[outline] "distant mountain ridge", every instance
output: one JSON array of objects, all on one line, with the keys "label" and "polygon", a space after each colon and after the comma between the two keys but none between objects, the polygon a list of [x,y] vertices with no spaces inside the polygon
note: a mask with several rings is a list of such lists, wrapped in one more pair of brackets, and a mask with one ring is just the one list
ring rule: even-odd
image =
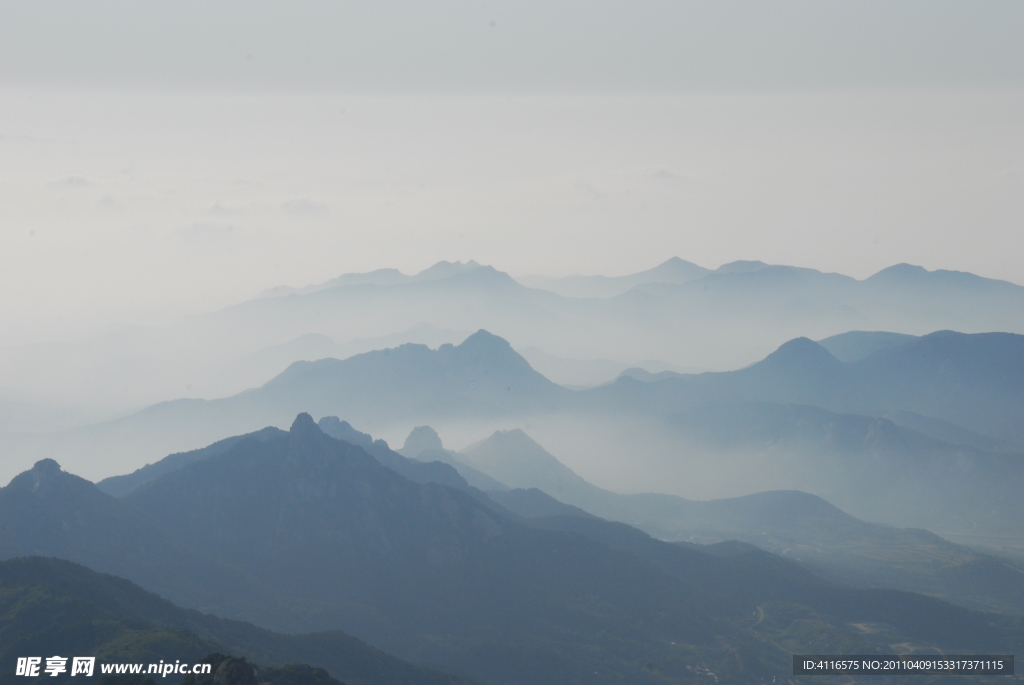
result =
[{"label": "distant mountain ridge", "polygon": [[29,451],[38,444],[36,455],[57,455],[73,470],[89,470],[95,453],[101,454],[121,472],[137,469],[140,455],[148,461],[160,460],[169,453],[193,451],[195,445],[210,444],[232,434],[247,434],[269,425],[287,425],[288,419],[306,407],[320,416],[344,416],[363,425],[378,426],[399,420],[422,421],[465,415],[481,418],[559,409],[571,397],[572,392],[547,380],[533,369],[505,340],[482,330],[457,345],[445,344],[435,350],[414,343],[353,356],[345,360],[327,359],[311,362],[297,362],[260,388],[217,400],[187,399],[161,403],[122,419],[35,440],[26,440]]},{"label": "distant mountain ridge", "polygon": [[[528,517],[572,514],[530,492],[534,487],[559,501],[603,518],[627,523],[661,539],[706,542],[741,540],[809,563],[848,582],[883,585],[953,597],[967,604],[1024,614],[1024,565],[1013,566],[1004,560],[967,550],[924,530],[894,528],[858,520],[819,497],[798,491],[769,491],[736,498],[696,501],[663,494],[618,494],[597,487],[584,480],[520,430],[500,431],[460,452],[459,456],[466,462],[518,490],[489,493],[506,507]],[[778,427],[779,423],[758,421],[757,414],[723,432],[715,423],[714,414],[690,417],[692,424],[717,440],[727,436],[741,442],[744,436],[737,435],[745,424],[753,424],[749,432]],[[1006,506],[1006,492],[985,501],[982,506]],[[1020,487],[1019,477],[1007,488],[1011,493]],[[902,480],[894,489],[898,492],[910,491]],[[851,479],[831,476],[851,488]],[[961,477],[951,491],[964,487]],[[911,499],[908,504],[919,508],[922,503]],[[945,464],[931,467],[945,473]],[[774,434],[768,440],[781,442]]]},{"label": "distant mountain ridge", "polygon": [[[1024,287],[963,274],[900,265],[863,280],[801,268],[742,261],[683,282],[655,282],[659,268],[626,291],[606,298],[575,298],[525,286],[492,267],[478,264],[441,264],[415,277],[354,277],[314,292],[258,298],[163,327],[126,330],[79,343],[8,348],[0,356],[0,385],[57,398],[69,406],[87,406],[95,416],[119,416],[132,409],[182,397],[220,398],[261,385],[292,361],[347,355],[366,349],[349,343],[377,338],[382,348],[409,342],[431,343],[454,342],[455,336],[411,334],[417,327],[463,332],[484,329],[515,342],[517,348],[537,348],[558,359],[603,360],[629,364],[652,358],[676,368],[721,370],[745,366],[798,335],[821,340],[853,330],[873,330],[918,335],[949,328],[965,332],[1005,331],[1024,334]],[[65,427],[67,421],[42,406],[30,417],[23,406],[0,407],[0,423],[19,433],[17,425]],[[19,440],[0,435],[0,446],[9,452],[19,448]],[[200,446],[193,443],[166,450],[177,451]]]},{"label": "distant mountain ridge", "polygon": [[746,402],[800,403],[842,412],[869,414],[885,411],[908,411],[940,419],[997,438],[1024,443],[1024,336],[1007,333],[964,334],[951,331],[938,331],[892,347],[885,347],[848,364],[838,360],[825,347],[806,338],[790,340],[758,363],[736,371],[687,375],[664,373],[644,383],[625,376],[613,384],[580,393],[592,406],[666,414],[706,404]]},{"label": "distant mountain ridge", "polygon": [[[482,330],[470,336],[458,346],[443,345],[435,351],[424,346],[412,345],[360,355],[342,361],[329,359],[316,362],[298,362],[258,390],[279,404],[297,400],[321,413],[335,413],[365,417],[367,412],[358,406],[373,402],[386,403],[393,416],[428,416],[436,411],[455,416],[475,415],[482,416],[558,408],[571,394],[540,375],[503,339]],[[344,388],[363,389],[357,406],[348,403]],[[372,391],[382,388],[386,393],[378,400]]]},{"label": "distant mountain ridge", "polygon": [[433,483],[447,486],[462,490],[468,490],[470,486],[459,470],[445,460],[435,460],[429,459],[419,460],[411,459],[391,450],[385,440],[374,440],[370,435],[356,430],[346,421],[341,421],[337,416],[328,416],[320,419],[317,425],[324,434],[347,443],[360,447],[383,465],[414,482],[424,484]]},{"label": "distant mountain ridge", "polygon": [[839,360],[848,363],[860,360],[880,350],[897,347],[919,337],[905,334],[885,332],[851,331],[846,333],[835,335],[817,342]]},{"label": "distant mountain ridge", "polygon": [[[940,330],[845,364],[808,338],[791,340],[756,364],[736,371],[685,375],[671,372],[641,376],[635,370],[608,385],[575,392],[549,382],[499,337],[481,330],[458,345],[441,345],[436,351],[416,344],[341,359],[297,363],[263,387],[220,400],[184,400],[160,404],[119,421],[24,442],[40,455],[57,455],[75,470],[93,468],[93,458],[152,460],[233,434],[246,434],[267,425],[283,425],[296,411],[306,407],[321,415],[344,416],[377,432],[392,426],[453,420],[490,420],[566,413],[603,422],[639,416],[655,419],[710,404],[770,403],[815,406],[837,413],[892,417],[895,422],[953,444],[1002,454],[1013,453],[1024,437],[1024,336],[1012,334],[964,334]],[[119,470],[130,471],[140,462],[127,461]]]},{"label": "distant mountain ridge", "polygon": [[[650,269],[622,276],[578,275],[559,277],[536,275],[515,277],[516,281],[531,288],[549,290],[563,296],[578,298],[606,298],[621,294],[636,286],[650,284],[683,284],[711,275],[749,274],[771,269],[796,270],[809,274],[822,272],[812,269],[770,264],[754,260],[740,260],[724,264],[715,269],[709,269],[675,256]],[[261,293],[259,297],[274,297],[292,294],[311,294],[337,287],[359,285],[386,286],[442,280],[482,269],[493,269],[470,259],[466,263],[441,261],[415,274],[406,275],[394,268],[386,268],[364,273],[347,273],[322,283],[299,287],[278,286]],[[983,277],[967,272],[944,270],[929,271],[919,266],[901,263],[883,269],[861,282],[888,285],[908,285],[933,287],[938,284],[993,289],[1016,284]]]},{"label": "distant mountain ridge", "polygon": [[380,269],[365,273],[347,273],[323,283],[297,288],[282,286],[275,287],[261,293],[259,297],[274,297],[295,294],[309,294],[340,286],[353,285],[392,285],[439,280],[482,268],[474,259],[465,263],[441,261],[428,268],[413,275],[404,275],[399,270],[391,268]]},{"label": "distant mountain ridge", "polygon": [[[480,489],[490,491],[499,491],[508,490],[508,486],[460,460],[455,452],[445,449],[438,433],[428,426],[418,426],[411,431],[403,446],[399,451],[403,456],[425,462],[438,461],[445,463],[455,468],[468,484]],[[332,433],[336,437],[341,437]]]},{"label": "distant mountain ridge", "polygon": [[708,274],[709,270],[676,257],[674,257],[651,269],[638,273],[618,277],[577,275],[558,278],[542,276],[531,276],[519,277],[515,280],[529,287],[547,290],[566,297],[583,298],[606,298],[621,294],[636,286],[651,283],[684,283]]}]

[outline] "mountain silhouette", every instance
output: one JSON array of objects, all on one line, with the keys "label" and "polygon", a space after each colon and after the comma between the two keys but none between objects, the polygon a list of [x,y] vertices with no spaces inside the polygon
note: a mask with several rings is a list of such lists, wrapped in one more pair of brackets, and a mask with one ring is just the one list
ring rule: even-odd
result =
[{"label": "mountain silhouette", "polygon": [[[97,656],[97,663],[173,663],[177,660],[191,664],[202,662],[213,652],[233,654],[267,666],[295,665],[287,673],[264,669],[260,681],[280,685],[328,685],[300,664],[317,664],[348,684],[400,685],[417,683],[423,685],[470,685],[467,679],[417,667],[388,655],[340,631],[299,635],[276,633],[245,623],[181,608],[123,578],[98,573],[80,565],[54,558],[25,557],[0,561],[0,683],[15,683],[22,679],[14,676],[16,658],[28,655],[76,654]],[[65,673],[62,677],[46,678],[50,682],[76,682]]]},{"label": "mountain silhouette", "polygon": [[325,434],[347,443],[361,447],[383,465],[411,480],[420,483],[435,483],[466,490],[469,485],[456,468],[442,460],[416,460],[410,459],[390,449],[386,441],[373,439],[371,435],[356,430],[346,421],[342,421],[336,416],[322,417],[317,425]]},{"label": "mountain silhouette", "polygon": [[309,294],[344,286],[386,286],[440,280],[482,268],[474,259],[465,263],[441,261],[414,275],[406,275],[395,269],[380,269],[365,273],[348,273],[322,283],[299,288],[280,286],[268,290],[260,295],[264,297],[274,297],[292,294]]},{"label": "mountain silhouette", "polygon": [[518,281],[530,287],[547,290],[566,297],[581,298],[609,298],[623,293],[639,285],[658,283],[678,284],[693,280],[709,273],[707,269],[676,257],[674,257],[653,268],[642,272],[617,277],[576,275],[558,278],[539,276],[519,277]]},{"label": "mountain silhouette", "polygon": [[[661,539],[708,542],[742,540],[774,552],[794,556],[831,576],[851,583],[900,588],[944,596],[968,606],[1024,611],[1024,567],[960,547],[924,530],[895,528],[861,521],[819,497],[799,491],[770,491],[736,498],[696,501],[665,494],[617,494],[592,485],[569,469],[521,430],[501,431],[466,448],[459,456],[470,464],[518,489],[490,494],[497,501],[526,518],[572,514],[567,505],[606,519],[627,523]],[[732,449],[752,439],[784,451],[797,450],[801,438],[820,448],[825,438],[836,443],[840,463],[850,461],[850,449],[862,449],[869,435],[886,439],[865,417],[841,417],[807,407],[749,405],[706,407],[673,420],[715,440],[730,439],[722,448]],[[953,449],[945,462],[936,460],[929,444],[913,468],[881,470],[877,458],[871,457],[878,470],[873,512],[885,512],[888,500],[897,500],[896,508],[914,510],[916,517],[976,527],[976,518],[998,505],[997,523],[1011,526],[1022,517],[1008,513],[1021,482],[1013,478],[1001,484],[995,474],[989,478],[988,497],[964,484],[970,480],[961,475],[945,488],[949,474],[964,470],[964,453]],[[839,498],[855,479],[818,464],[823,481],[843,483],[831,491]],[[931,488],[919,487],[929,468],[937,475]],[[820,452],[814,451],[809,461],[821,461]],[[809,462],[801,467],[812,473],[815,465]],[[949,501],[935,502],[936,492]],[[1001,470],[1013,469],[1005,459]],[[844,418],[854,423],[842,427]]]},{"label": "mountain silhouette", "polygon": [[121,496],[147,482],[167,473],[178,469],[185,465],[226,451],[245,438],[250,437],[262,440],[281,433],[280,429],[268,427],[249,434],[227,438],[216,442],[204,448],[183,453],[172,454],[152,464],[148,464],[130,474],[109,477],[99,482],[96,486],[105,493],[115,496]]},{"label": "mountain silhouette", "polygon": [[434,429],[428,426],[417,426],[410,433],[403,446],[399,452],[404,456],[426,462],[439,461],[452,466],[472,487],[490,491],[507,490],[508,486],[483,472],[470,466],[458,458],[454,452],[445,449],[440,438]]},{"label": "mountain silhouette", "polygon": [[880,350],[899,346],[918,337],[906,334],[878,331],[852,331],[832,336],[817,342],[839,360],[848,363],[860,360]]},{"label": "mountain silhouette", "polygon": [[482,471],[512,488],[539,488],[559,500],[574,504],[594,488],[547,452],[519,428],[508,431],[497,431],[488,438],[464,448],[460,455],[469,465]]},{"label": "mountain silhouette", "polygon": [[[864,280],[793,267],[746,262],[724,266],[686,282],[643,282],[609,298],[569,297],[521,284],[490,266],[469,264],[426,270],[443,277],[419,280],[393,272],[347,275],[329,287],[274,297],[260,297],[167,326],[126,330],[73,344],[23,346],[7,350],[0,362],[0,384],[24,393],[65,398],[60,403],[89,408],[75,419],[52,407],[0,406],[0,425],[49,425],[48,431],[124,414],[133,408],[190,397],[225,397],[262,384],[292,361],[345,356],[366,350],[344,343],[380,337],[389,340],[378,348],[412,342],[438,344],[452,340],[404,333],[424,325],[440,331],[486,330],[512,340],[518,349],[535,348],[569,361],[612,360],[628,364],[656,358],[674,367],[692,369],[733,369],[746,366],[787,340],[801,336],[821,340],[850,331],[885,331],[916,336],[947,328],[969,333],[996,331],[1024,334],[1024,287],[971,275],[899,266]],[[9,435],[3,449],[24,456],[18,470],[47,455],[71,466],[76,453],[140,452],[122,441],[93,446],[78,433],[79,445],[54,447],[47,437],[26,445]],[[229,434],[244,433],[287,418],[261,417],[251,425],[232,424],[228,431],[191,443],[163,443],[160,450],[143,454],[143,463],[172,452],[190,450]],[[364,418],[339,409],[330,412],[360,421]],[[671,260],[667,272],[685,265]],[[311,408],[291,407],[289,413]]]},{"label": "mountain silhouette", "polygon": [[650,382],[641,382],[632,377],[621,377],[616,383],[580,393],[590,405],[628,412],[642,411],[662,415],[713,403],[764,402],[805,404],[835,411],[870,415],[884,411],[906,411],[941,420],[999,439],[1024,442],[1024,336],[1006,333],[965,334],[941,330],[894,347],[884,348],[856,361],[843,364],[819,344],[803,337],[787,342],[761,361],[742,370],[694,375],[661,374]]},{"label": "mountain silhouette", "polygon": [[297,413],[308,409],[321,416],[343,416],[362,425],[389,426],[397,422],[420,422],[462,417],[483,418],[554,410],[564,405],[573,393],[547,380],[533,369],[504,339],[481,330],[458,345],[443,344],[436,350],[413,343],[353,356],[344,360],[328,359],[294,364],[260,388],[217,400],[187,399],[161,403],[121,419],[52,436],[33,437],[22,443],[30,454],[58,455],[73,470],[94,468],[97,461],[108,464],[113,473],[140,470],[138,475],[104,484],[104,488],[125,488],[147,479],[152,472],[139,469],[140,461],[156,462],[171,453],[189,454],[201,445],[208,445],[231,435],[250,434],[268,425],[286,426]]},{"label": "mountain silhouette", "polygon": [[298,362],[245,400],[251,402],[263,401],[275,406],[288,406],[300,402],[320,413],[379,418],[384,413],[394,418],[408,417],[491,416],[559,407],[570,393],[537,373],[502,339],[482,330],[469,337],[459,345],[443,345],[435,351],[420,345],[404,345],[394,349],[368,353],[343,360],[328,359],[315,362]]},{"label": "mountain silhouette", "polygon": [[[667,444],[677,440],[718,458],[702,469],[718,468],[707,486],[718,496],[793,489],[816,493],[857,516],[901,527],[922,527],[946,535],[1016,536],[1024,516],[1016,494],[1024,419],[1024,335],[936,332],[845,364],[808,338],[791,340],[759,362],[738,371],[684,375],[667,373],[646,380],[625,376],[606,386],[576,392],[554,385],[537,373],[501,338],[481,331],[457,346],[427,347],[411,345],[338,360],[299,363],[260,389],[222,400],[169,402],[107,426],[102,440],[75,439],[80,461],[94,448],[118,444],[138,455],[137,444],[151,439],[149,450],[158,449],[161,440],[213,442],[232,432],[246,434],[267,423],[281,424],[305,405],[324,416],[340,416],[383,430],[438,421],[492,420],[558,414],[595,425],[642,420],[653,438]],[[484,475],[510,487],[517,485],[442,451],[426,459],[437,465],[404,460],[385,445],[368,451],[414,481],[497,489]],[[135,475],[102,486],[120,494],[156,471],[144,469]],[[667,482],[657,490],[684,492],[679,483]],[[618,449],[634,449],[625,441]]]},{"label": "mountain silhouette", "polygon": [[[608,682],[655,683],[666,677],[685,678],[691,657],[683,658],[670,642],[699,657],[722,678],[737,682],[782,675],[789,667],[789,654],[769,648],[748,618],[762,605],[776,638],[806,645],[789,626],[793,610],[831,616],[830,636],[869,651],[883,649],[852,624],[866,621],[888,624],[883,639],[964,649],[1010,649],[1021,641],[1012,622],[992,614],[980,614],[912,594],[839,588],[781,558],[763,554],[727,554],[661,542],[620,524],[573,515],[524,520],[477,494],[434,483],[417,483],[384,466],[361,447],[329,437],[308,414],[300,414],[286,434],[239,440],[233,447],[160,476],[118,500],[46,463],[0,491],[0,507],[11,497],[37,504],[25,519],[13,519],[5,508],[0,537],[5,556],[25,555],[24,546],[46,543],[57,557],[80,553],[61,533],[73,524],[76,539],[86,538],[95,564],[120,565],[134,582],[137,570],[148,573],[144,587],[190,607],[202,600],[203,610],[293,633],[342,629],[398,656],[499,683],[590,681],[595,671]],[[748,648],[755,661],[737,662],[721,655]],[[30,516],[51,510],[66,512],[65,518]],[[638,644],[643,645],[643,660],[634,660]]]}]

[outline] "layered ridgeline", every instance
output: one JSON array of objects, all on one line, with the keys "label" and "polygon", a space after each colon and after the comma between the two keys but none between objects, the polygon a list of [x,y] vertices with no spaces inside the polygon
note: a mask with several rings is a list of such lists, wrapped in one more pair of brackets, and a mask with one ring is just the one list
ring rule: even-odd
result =
[{"label": "layered ridgeline", "polygon": [[1024,333],[1020,323],[1024,308],[1024,287],[967,273],[929,270],[902,263],[863,280],[807,269],[756,262],[735,262],[711,271],[680,260],[670,260],[652,270],[615,279],[563,279],[545,281],[516,279],[487,265],[441,263],[413,277],[392,273],[353,274],[282,296],[257,298],[210,315],[191,325],[233,340],[280,342],[315,332],[340,340],[378,336],[381,331],[405,331],[425,323],[439,330],[475,330],[482,327],[504,336],[514,336],[518,345],[539,348],[553,354],[581,358],[639,359],[653,357],[688,366],[727,368],[751,361],[784,340],[803,335],[819,339],[851,330],[886,330],[917,335],[949,327],[970,332],[998,330]]},{"label": "layered ridgeline", "polygon": [[1024,523],[1024,504],[1016,494],[1024,484],[1024,454],[1020,452],[994,452],[939,440],[898,425],[888,418],[838,413],[800,404],[751,403],[723,405],[706,405],[665,417],[666,432],[693,453],[715,455],[721,470],[735,469],[734,482],[743,484],[747,490],[765,488],[792,488],[814,493],[863,518],[904,526],[925,528],[945,535],[1016,536]]},{"label": "layered ridgeline", "polygon": [[[232,433],[243,434],[269,425],[285,425],[297,412],[311,407],[316,413],[342,415],[362,425],[382,427],[457,420],[466,421],[542,416],[568,411],[578,415],[663,416],[703,405],[760,402],[805,404],[840,412],[884,416],[901,425],[943,440],[991,451],[1022,451],[1018,441],[1024,430],[1023,336],[1006,334],[960,334],[946,331],[908,339],[902,344],[883,346],[876,342],[889,334],[844,335],[818,344],[806,339],[791,340],[759,363],[738,371],[692,375],[627,373],[610,385],[581,392],[569,391],[546,380],[501,338],[480,330],[457,345],[443,345],[434,351],[424,345],[406,345],[336,360],[297,363],[261,387],[220,401],[182,400],[160,404],[121,420],[11,444],[7,454],[27,460],[52,455],[78,471],[103,463],[114,472],[136,469],[140,455],[153,461],[171,452],[199,447]],[[843,363],[827,350],[831,346],[844,355],[855,354],[840,344],[849,337],[876,340],[874,352]]]},{"label": "layered ridgeline", "polygon": [[[253,300],[167,326],[131,329],[75,344],[33,345],[4,350],[0,357],[0,387],[44,397],[61,398],[72,411],[38,415],[32,424],[60,426],[180,397],[223,397],[260,385],[295,361],[339,357],[413,342],[432,346],[457,342],[481,327],[573,366],[580,360],[611,360],[628,363],[652,358],[685,369],[728,369],[746,366],[787,340],[800,336],[819,339],[852,330],[884,330],[916,335],[944,329],[1024,333],[1024,287],[967,274],[898,264],[863,280],[811,270],[753,262],[736,262],[711,271],[672,259],[653,270],[614,279],[568,279],[527,286],[487,265],[442,263],[413,277],[392,271],[347,275],[320,285]],[[34,411],[30,405],[10,408],[12,421],[0,421],[17,432],[12,419]],[[558,364],[548,367],[558,381],[575,384],[558,374]]]},{"label": "layered ridgeline", "polygon": [[848,363],[840,362],[821,345],[805,339],[793,340],[759,363],[735,372],[694,375],[662,374],[646,381],[624,376],[612,385],[578,394],[590,411],[612,415],[660,415],[664,438],[683,454],[696,455],[690,475],[700,474],[711,490],[797,489],[817,494],[858,516],[897,525],[927,528],[943,534],[973,535],[977,542],[1017,536],[1024,527],[1024,506],[1017,494],[1024,485],[1024,451],[1018,442],[1024,432],[1024,335],[939,332],[875,350]]},{"label": "layered ridgeline", "polygon": [[[212,654],[231,654],[262,665],[257,682],[278,685],[332,685],[329,674],[301,664],[315,662],[348,685],[403,685],[410,682],[425,685],[470,685],[469,680],[417,667],[388,655],[340,631],[301,635],[278,634],[244,622],[227,620],[181,608],[123,578],[102,574],[64,560],[40,557],[25,557],[0,561],[0,683],[25,682],[26,678],[15,676],[17,658],[28,656],[94,656],[98,664],[200,663]],[[84,676],[70,677],[70,669],[54,676],[43,675],[38,679],[45,682],[76,682]],[[157,681],[177,681],[182,676],[155,676]],[[94,679],[102,677],[99,664],[94,669]],[[220,666],[224,658],[212,660]]]},{"label": "layered ridgeline", "polygon": [[873,415],[882,412],[907,412],[945,421],[990,437],[1021,443],[1024,439],[1024,336],[1006,333],[964,334],[951,331],[941,331],[882,348],[844,364],[822,345],[805,338],[790,340],[760,362],[738,371],[692,375],[665,373],[643,380],[626,375],[611,384],[581,394],[589,404],[622,412],[640,412],[663,415],[711,404],[758,402],[798,403],[841,412]]},{"label": "layered ridgeline", "polygon": [[[8,455],[18,455],[29,465],[38,458],[54,457],[73,471],[101,477],[134,470],[144,461],[156,461],[169,453],[191,450],[221,439],[226,435],[251,433],[269,425],[286,426],[298,412],[309,410],[319,415],[337,415],[370,427],[449,419],[482,420],[557,411],[569,402],[574,393],[547,380],[537,372],[503,339],[480,330],[457,345],[443,345],[437,349],[412,344],[357,355],[344,360],[330,359],[296,363],[261,387],[229,398],[214,400],[179,400],[158,404],[123,419],[49,436],[29,436],[9,446]],[[95,474],[99,463],[105,472]]]},{"label": "layered ridgeline", "polygon": [[722,682],[761,682],[789,675],[789,651],[813,650],[855,653],[923,650],[1015,652],[1024,642],[1018,620],[962,609],[928,597],[895,591],[845,589],[817,577],[793,563],[751,548],[680,546],[655,540],[634,529],[592,517],[565,515],[527,520],[468,487],[414,481],[386,466],[360,446],[327,436],[307,415],[300,415],[287,433],[249,437],[159,475],[117,499],[45,462],[0,490],[0,557],[22,556],[34,552],[67,558],[128,578],[180,604],[275,629],[296,632],[341,629],[405,659],[497,683],[621,682],[628,683],[705,682],[712,671]]},{"label": "layered ridgeline", "polygon": [[[516,278],[521,283],[529,287],[550,291],[566,297],[579,298],[608,298],[623,294],[636,287],[655,284],[680,285],[708,275],[713,271],[674,256],[665,262],[651,269],[636,273],[617,277],[576,275],[564,277],[528,276]],[[720,273],[728,270],[728,266],[718,270]]]},{"label": "layered ridgeline", "polygon": [[[399,453],[408,458],[426,462],[441,462],[452,466],[471,486],[487,491],[500,491],[510,489],[504,483],[469,465],[453,451],[445,449],[441,440],[437,433],[430,426],[418,426],[411,431]],[[345,439],[341,434],[328,433],[340,439]]]},{"label": "layered ridgeline", "polygon": [[[919,529],[903,529],[860,521],[816,496],[797,491],[771,491],[743,497],[699,502],[665,494],[621,494],[604,490],[584,480],[520,430],[501,431],[452,455],[449,462],[459,469],[470,469],[500,482],[500,487],[488,492],[490,497],[516,513],[531,518],[559,515],[597,516],[630,524],[660,539],[708,543],[740,540],[805,564],[823,575],[855,585],[896,588],[937,595],[965,605],[1024,615],[1024,564],[971,550]],[[417,427],[407,441],[402,453],[422,459],[434,459],[442,449],[440,439],[430,427]]]},{"label": "layered ridgeline", "polygon": [[[338,360],[298,363],[261,388],[225,400],[169,402],[113,423],[38,442],[38,452],[59,457],[72,472],[84,468],[128,471],[170,452],[209,443],[231,432],[246,434],[269,423],[281,425],[305,405],[320,413],[350,417],[361,425],[390,427],[442,422],[503,422],[524,425],[533,417],[564,436],[563,443],[580,442],[575,459],[599,464],[586,450],[606,449],[602,459],[619,461],[629,455],[631,476],[653,489],[704,498],[772,489],[797,489],[821,496],[860,518],[954,535],[1018,537],[1024,525],[1020,436],[1024,428],[1024,335],[939,333],[908,338],[862,334],[817,343],[804,339],[791,340],[758,364],[733,372],[686,375],[667,373],[643,380],[627,375],[604,387],[576,392],[552,384],[534,370],[502,339],[480,330],[457,346],[406,346]],[[830,345],[852,361],[842,362],[825,348]],[[475,485],[489,489],[485,481],[463,475]],[[632,422],[642,421],[639,435]]]}]

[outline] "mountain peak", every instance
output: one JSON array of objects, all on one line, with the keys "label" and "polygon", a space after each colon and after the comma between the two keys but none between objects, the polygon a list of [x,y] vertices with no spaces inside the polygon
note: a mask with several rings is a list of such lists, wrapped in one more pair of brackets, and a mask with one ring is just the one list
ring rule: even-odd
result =
[{"label": "mountain peak", "polygon": [[291,426],[290,431],[291,435],[304,435],[323,434],[320,428],[313,419],[310,414],[302,411],[296,418]]},{"label": "mountain peak", "polygon": [[829,368],[843,364],[837,359],[823,346],[805,337],[799,337],[784,343],[755,366],[782,368],[790,370],[807,370],[811,368]]},{"label": "mountain peak", "polygon": [[414,427],[406,439],[402,449],[401,453],[407,456],[414,458],[427,451],[443,451],[444,449],[442,441],[436,431],[432,427],[425,425]]},{"label": "mountain peak", "polygon": [[257,391],[269,401],[322,415],[345,415],[351,422],[377,420],[384,416],[410,421],[411,425],[421,424],[465,411],[475,415],[530,411],[562,404],[571,392],[556,385],[534,370],[504,339],[481,330],[468,337],[458,346],[446,343],[433,350],[424,345],[408,344],[394,348],[364,353],[344,360],[324,359],[313,362],[296,362]]},{"label": "mountain peak", "polygon": [[895,265],[885,268],[869,277],[867,280],[908,279],[915,279],[931,273],[923,267],[906,263],[900,263]]},{"label": "mountain peak", "polygon": [[711,272],[707,269],[691,262],[686,261],[678,257],[673,257],[649,270],[627,276],[620,277],[616,280],[630,282],[633,286],[651,283],[682,284],[701,277]]},{"label": "mountain peak", "polygon": [[461,287],[484,288],[494,290],[514,290],[521,287],[519,283],[505,272],[500,271],[489,265],[477,265],[476,267],[456,273],[443,280],[448,286]]},{"label": "mountain peak", "polygon": [[338,416],[326,416],[321,418],[317,424],[321,431],[327,435],[336,439],[366,448],[372,447],[374,441],[371,435],[357,430],[347,421],[340,420]]},{"label": "mountain peak", "polygon": [[441,261],[425,269],[414,276],[415,280],[437,280],[472,271],[481,268],[480,264],[473,260],[470,260],[465,263],[459,262],[455,262]]},{"label": "mountain peak", "polygon": [[10,486],[32,492],[37,491],[42,486],[60,479],[63,472],[59,463],[49,457],[36,462],[32,468],[18,475],[10,482]]},{"label": "mountain peak", "polygon": [[817,342],[839,360],[847,363],[860,360],[878,351],[893,348],[918,338],[912,335],[899,333],[879,331],[850,331],[823,339]]},{"label": "mountain peak", "polygon": [[455,347],[443,346],[437,350],[467,360],[474,360],[474,363],[517,370],[519,372],[532,369],[523,357],[514,350],[508,341],[481,328],[475,333],[466,338],[462,343]]},{"label": "mountain peak", "polygon": [[589,487],[579,476],[548,452],[521,429],[495,431],[491,436],[464,449],[461,453],[469,464],[513,488],[538,487],[549,495],[560,499],[568,493],[576,493]]},{"label": "mountain peak", "polygon": [[52,458],[45,458],[35,463],[32,469],[32,472],[41,473],[54,473],[62,471],[60,464]]},{"label": "mountain peak", "polygon": [[492,434],[492,438],[496,438],[505,439],[510,441],[525,442],[531,445],[535,445],[540,446],[533,439],[520,428],[515,428],[508,430],[497,430]]},{"label": "mountain peak", "polygon": [[722,265],[715,270],[715,273],[743,273],[757,271],[770,266],[760,261],[739,260]]},{"label": "mountain peak", "polygon": [[489,332],[484,329],[480,329],[468,337],[457,348],[469,350],[478,350],[511,351],[511,345],[504,339]]},{"label": "mountain peak", "polygon": [[521,429],[516,428],[508,430],[497,430],[489,437],[466,448],[465,453],[486,445],[499,446],[505,450],[512,450],[518,458],[528,454],[542,454],[551,459],[556,459],[545,451],[542,446]]},{"label": "mountain peak", "polygon": [[90,488],[94,487],[92,483],[72,474],[66,473],[56,461],[50,458],[46,458],[36,462],[30,470],[23,472],[12,479],[8,487],[38,494],[67,492],[68,488],[75,489],[85,484]]}]

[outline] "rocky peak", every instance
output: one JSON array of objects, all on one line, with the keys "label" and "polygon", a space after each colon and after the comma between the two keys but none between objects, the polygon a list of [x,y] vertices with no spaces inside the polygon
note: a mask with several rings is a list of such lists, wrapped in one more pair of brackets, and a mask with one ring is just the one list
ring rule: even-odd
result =
[{"label": "rocky peak", "polygon": [[310,414],[304,412],[297,415],[290,429],[291,436],[308,436],[321,435],[322,431],[313,419]]},{"label": "rocky peak", "polygon": [[466,338],[458,347],[459,349],[474,350],[487,350],[504,352],[512,349],[510,344],[506,340],[483,329],[480,330]]},{"label": "rocky peak", "polygon": [[442,442],[436,431],[431,426],[416,426],[410,433],[406,440],[402,449],[401,453],[409,457],[414,458],[425,452],[432,451],[443,451],[444,449]]},{"label": "rocky peak", "polygon": [[374,441],[371,435],[357,430],[346,421],[341,420],[336,416],[325,416],[320,419],[318,426],[325,434],[348,443],[366,448],[372,447]]},{"label": "rocky peak", "polygon": [[35,463],[33,468],[18,475],[10,482],[9,486],[31,492],[35,492],[49,485],[65,476],[58,462],[50,458],[46,458]]},{"label": "rocky peak", "polygon": [[829,351],[819,344],[805,337],[801,337],[788,341],[782,345],[755,366],[771,367],[793,372],[814,369],[836,368],[843,365]]}]

